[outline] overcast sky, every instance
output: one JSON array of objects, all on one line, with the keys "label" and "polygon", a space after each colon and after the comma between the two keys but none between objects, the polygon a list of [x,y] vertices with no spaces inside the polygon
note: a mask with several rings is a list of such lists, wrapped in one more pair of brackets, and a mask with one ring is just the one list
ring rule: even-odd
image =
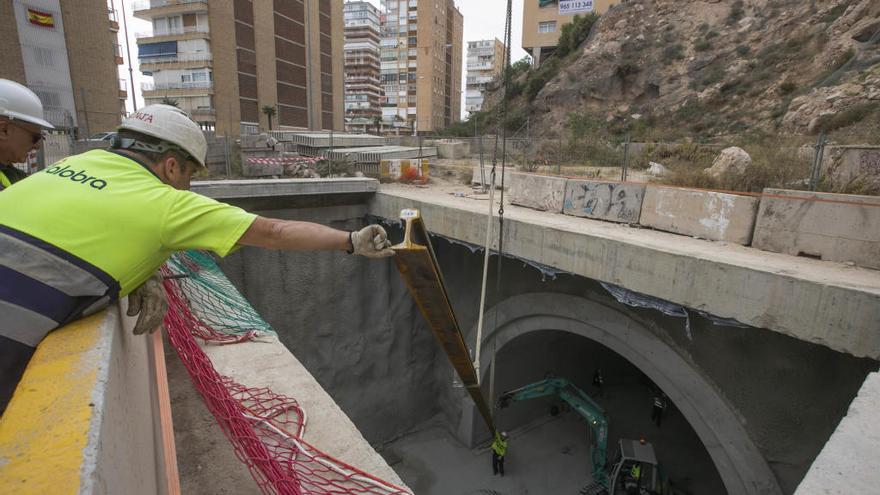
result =
[{"label": "overcast sky", "polygon": [[[463,15],[464,21],[464,34],[462,60],[466,60],[466,52],[467,42],[471,41],[496,38],[503,41],[507,0],[454,0]],[[121,10],[120,2],[125,1],[125,7],[135,85],[134,91],[129,88],[128,110],[132,111],[132,98],[136,96],[139,108],[144,105],[140,89],[140,82],[146,79],[139,71],[137,67],[137,47],[134,33],[143,32],[148,32],[152,29],[148,22],[132,17],[132,0],[115,0],[116,9]],[[512,19],[512,60],[516,61],[528,54],[521,48],[521,40],[523,0],[513,0]],[[120,67],[120,78],[124,78],[131,87],[127,64]],[[379,7],[381,0],[367,0]],[[465,73],[462,77],[463,85],[465,80]],[[465,101],[462,97],[462,109]]]}]

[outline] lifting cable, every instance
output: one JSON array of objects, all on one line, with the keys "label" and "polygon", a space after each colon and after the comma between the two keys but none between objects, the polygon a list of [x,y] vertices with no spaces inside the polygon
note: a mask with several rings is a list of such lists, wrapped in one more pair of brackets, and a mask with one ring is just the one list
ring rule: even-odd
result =
[{"label": "lifting cable", "polygon": [[[503,250],[504,218],[504,188],[506,165],[507,130],[505,124],[509,99],[511,52],[512,0],[507,0],[504,40],[502,100],[495,124],[496,131],[492,166],[490,174],[489,210],[487,220],[487,229],[482,280],[481,285],[481,294],[476,341],[475,361],[474,365],[479,380],[480,374],[480,358],[489,262],[493,230],[493,221],[494,195],[498,157],[499,134],[501,138],[501,165],[500,202],[498,212],[498,259],[496,267],[496,297],[501,294],[501,277]],[[492,362],[490,372],[489,399],[493,401],[494,393],[494,381],[496,365],[495,358],[496,346],[493,345]],[[497,324],[497,305],[494,314],[494,323]]]}]

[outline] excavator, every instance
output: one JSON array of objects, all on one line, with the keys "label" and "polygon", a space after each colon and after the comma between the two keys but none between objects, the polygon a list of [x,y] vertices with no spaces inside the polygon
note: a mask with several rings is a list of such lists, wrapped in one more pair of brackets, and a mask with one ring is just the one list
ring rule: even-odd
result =
[{"label": "excavator", "polygon": [[[587,421],[590,431],[590,439],[593,480],[579,491],[579,495],[657,495],[670,493],[668,483],[659,468],[653,446],[648,442],[624,439],[619,439],[617,452],[610,465],[606,459],[608,423],[604,410],[586,393],[564,378],[552,377],[503,393],[499,398],[498,405],[502,408],[508,407],[514,402],[549,396],[557,396]],[[554,405],[550,414],[558,413],[558,406]],[[634,471],[633,466],[639,467]]]}]

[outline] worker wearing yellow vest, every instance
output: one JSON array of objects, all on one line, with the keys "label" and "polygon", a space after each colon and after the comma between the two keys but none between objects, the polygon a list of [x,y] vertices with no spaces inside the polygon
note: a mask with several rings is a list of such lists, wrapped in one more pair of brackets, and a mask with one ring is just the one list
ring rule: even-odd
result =
[{"label": "worker wearing yellow vest", "polygon": [[493,475],[499,475],[504,476],[504,461],[508,445],[508,435],[506,431],[498,432],[496,431],[494,439],[491,446],[492,452]]},{"label": "worker wearing yellow vest", "polygon": [[26,177],[25,173],[12,166],[13,163],[26,163],[29,152],[39,149],[43,138],[42,130],[55,128],[43,118],[43,106],[38,96],[28,88],[16,82],[5,79],[0,79],[0,192],[14,183]]},{"label": "worker wearing yellow vest", "polygon": [[34,349],[49,331],[99,310],[129,294],[129,316],[140,313],[134,332],[153,331],[160,325],[167,305],[156,271],[174,251],[203,248],[225,256],[241,245],[296,251],[338,250],[369,257],[393,256],[385,231],[375,224],[354,232],[341,231],[317,224],[264,218],[186,190],[194,173],[204,168],[207,145],[200,128],[178,108],[165,105],[149,105],[124,121],[110,150],[94,150],[65,159],[0,193],[0,358],[5,366],[13,361],[19,366],[12,385],[0,399],[1,412]]}]

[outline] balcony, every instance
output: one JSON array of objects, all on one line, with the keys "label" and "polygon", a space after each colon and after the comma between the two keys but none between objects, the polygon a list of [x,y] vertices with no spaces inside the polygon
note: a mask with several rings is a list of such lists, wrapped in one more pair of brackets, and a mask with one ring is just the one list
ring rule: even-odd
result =
[{"label": "balcony", "polygon": [[118,97],[121,99],[127,99],[128,95],[127,86],[127,81],[123,79],[119,79],[119,88]]},{"label": "balcony", "polygon": [[169,29],[165,29],[156,31],[138,32],[135,35],[138,43],[145,42],[153,42],[162,41],[161,38],[176,37],[181,37],[185,39],[207,38],[210,31],[209,26],[184,26],[179,28]]},{"label": "balcony", "polygon": [[189,112],[192,119],[198,122],[212,122],[216,120],[216,111],[214,108],[206,107],[200,107],[190,110]]},{"label": "balcony", "polygon": [[133,2],[133,15],[139,18],[149,20],[155,17],[178,13],[208,12],[208,0],[141,0]]},{"label": "balcony", "polygon": [[212,67],[213,57],[212,53],[180,53],[173,55],[169,55],[139,58],[140,70],[149,72],[166,69],[178,69]]},{"label": "balcony", "polygon": [[120,65],[124,64],[124,61],[122,47],[119,43],[112,42],[115,61],[116,65]]},{"label": "balcony", "polygon": [[207,96],[213,94],[213,83],[210,81],[197,81],[195,82],[168,82],[156,83],[146,82],[140,83],[144,98],[160,98],[164,97],[175,98],[181,98],[193,96]]},{"label": "balcony", "polygon": [[114,9],[108,9],[108,16],[110,24],[110,30],[115,33],[119,31],[118,12]]}]

